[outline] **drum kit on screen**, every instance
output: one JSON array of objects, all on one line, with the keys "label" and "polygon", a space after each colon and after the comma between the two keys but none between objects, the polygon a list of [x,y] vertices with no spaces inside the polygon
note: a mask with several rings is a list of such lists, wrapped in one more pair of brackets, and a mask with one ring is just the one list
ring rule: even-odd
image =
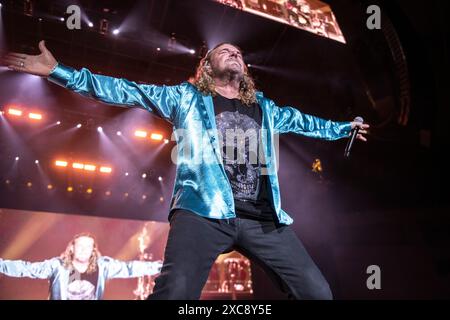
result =
[{"label": "drum kit on screen", "polygon": [[208,293],[218,293],[231,294],[235,299],[237,294],[244,293],[250,294],[253,293],[251,275],[251,268],[250,261],[243,257],[229,257],[222,260],[217,260],[214,264],[212,268],[206,285],[204,291]]}]

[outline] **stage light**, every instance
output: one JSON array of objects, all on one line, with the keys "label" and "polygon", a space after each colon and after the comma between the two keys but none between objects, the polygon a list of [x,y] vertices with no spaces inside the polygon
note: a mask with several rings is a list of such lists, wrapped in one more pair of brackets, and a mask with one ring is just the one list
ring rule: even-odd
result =
[{"label": "stage light", "polygon": [[96,166],[91,164],[85,164],[84,166],[84,170],[89,171],[94,171],[96,170]]},{"label": "stage light", "polygon": [[56,125],[60,125],[61,123],[61,121],[57,121],[56,124]]},{"label": "stage light", "polygon": [[77,169],[84,169],[84,164],[78,163],[73,163],[72,166],[72,168]]},{"label": "stage light", "polygon": [[161,202],[165,201],[164,200],[163,196],[162,198],[161,196],[159,200],[161,201],[159,202]]},{"label": "stage light", "polygon": [[110,173],[112,172],[112,168],[108,167],[100,167],[100,172],[105,173]]},{"label": "stage light", "polygon": [[142,173],[142,177],[144,180],[147,176],[145,172],[143,175]]},{"label": "stage light", "polygon": [[73,188],[74,187],[71,186],[67,187],[67,191],[70,192],[74,191],[73,190]]},{"label": "stage light", "polygon": [[127,172],[126,171],[125,176],[128,176],[130,174]]},{"label": "stage light", "polygon": [[103,131],[102,127],[98,127],[97,130],[99,132],[103,132]]},{"label": "stage light", "polygon": [[20,110],[12,108],[9,108],[8,110],[8,114],[15,116],[22,116],[22,113],[24,113]]},{"label": "stage light", "polygon": [[80,128],[83,126],[81,124],[76,124],[78,125],[75,127]]},{"label": "stage light", "polygon": [[161,51],[161,48],[159,47],[156,48],[157,51]]},{"label": "stage light", "polygon": [[10,184],[10,180],[7,179],[5,182],[8,186]]},{"label": "stage light", "polygon": [[128,193],[124,193],[124,196],[127,197],[130,195]]},{"label": "stage light", "polygon": [[88,188],[86,191],[86,193],[91,194],[92,194],[93,190],[92,188]]},{"label": "stage light", "polygon": [[148,197],[146,195],[142,195],[142,199],[144,200]]},{"label": "stage light", "polygon": [[164,143],[167,144],[169,143],[169,140],[168,139],[164,139]]},{"label": "stage light", "polygon": [[111,195],[111,191],[106,191],[105,194],[106,196],[110,196]]},{"label": "stage light", "polygon": [[39,164],[39,160],[35,160],[35,164]]},{"label": "stage light", "polygon": [[160,175],[158,178],[159,181],[162,181],[163,179]]},{"label": "stage light", "polygon": [[193,49],[190,49],[189,52],[189,53],[193,55],[197,52]]},{"label": "stage light", "polygon": [[29,113],[29,118],[31,119],[38,120],[42,120],[42,114],[34,113]]},{"label": "stage light", "polygon": [[151,139],[156,140],[162,140],[163,138],[164,137],[160,134],[152,133],[151,135]]},{"label": "stage light", "polygon": [[122,135],[121,131],[118,131],[116,132],[117,136],[121,136]]},{"label": "stage light", "polygon": [[30,188],[32,187],[32,182],[27,182],[27,187]]},{"label": "stage light", "polygon": [[67,167],[68,163],[66,161],[60,160],[56,160],[55,163],[56,166],[61,167]]},{"label": "stage light", "polygon": [[59,20],[62,22],[66,21],[65,20],[64,16],[63,18],[62,16]]},{"label": "stage light", "polygon": [[147,132],[139,130],[135,131],[135,136],[140,138],[144,138],[147,137]]},{"label": "stage light", "polygon": [[38,18],[38,21],[41,22],[44,20],[42,18]]},{"label": "stage light", "polygon": [[2,3],[0,3],[0,8],[2,8]]},{"label": "stage light", "polygon": [[92,28],[94,26],[92,22],[88,22],[88,26]]},{"label": "stage light", "polygon": [[100,22],[100,26],[99,30],[101,34],[105,35],[108,31],[109,27],[109,21],[105,19],[102,19]]},{"label": "stage light", "polygon": [[113,34],[116,35],[117,35],[121,32],[120,31],[119,29],[115,29],[114,31],[113,29]]},{"label": "stage light", "polygon": [[20,159],[17,155],[15,158],[16,162],[17,161]]},{"label": "stage light", "polygon": [[253,66],[251,64],[247,64],[247,68],[248,66],[249,68]]},{"label": "stage light", "polygon": [[47,189],[50,190],[54,189],[53,188],[53,187],[50,183],[48,186],[47,184]]},{"label": "stage light", "polygon": [[315,159],[312,165],[312,171],[317,173],[321,173],[323,171],[321,161],[320,159]]}]

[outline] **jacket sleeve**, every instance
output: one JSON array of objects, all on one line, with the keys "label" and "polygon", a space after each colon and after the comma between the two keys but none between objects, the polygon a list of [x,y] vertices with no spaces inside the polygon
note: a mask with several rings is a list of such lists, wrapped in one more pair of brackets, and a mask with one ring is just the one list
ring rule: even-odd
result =
[{"label": "jacket sleeve", "polygon": [[272,112],[274,131],[275,134],[290,133],[294,133],[314,138],[329,140],[335,140],[349,136],[351,131],[351,122],[337,122],[302,113],[298,109],[291,107],[278,107],[272,100],[270,103]]},{"label": "jacket sleeve", "polygon": [[25,277],[37,279],[49,279],[54,272],[56,263],[58,263],[57,258],[53,258],[40,262],[30,262],[19,260],[4,260],[0,259],[0,272],[8,276],[13,277]]},{"label": "jacket sleeve", "polygon": [[73,91],[81,94],[112,105],[134,107],[140,107],[149,111],[160,117],[173,123],[181,98],[182,85],[170,86],[162,86],[147,84],[138,84],[135,82],[124,79],[117,78],[94,74],[87,69],[83,68],[79,71],[61,64],[57,65],[48,77],[48,80]]},{"label": "jacket sleeve", "polygon": [[161,261],[122,261],[113,259],[109,257],[103,257],[102,265],[104,263],[106,278],[110,279],[115,278],[129,278],[145,276],[151,276],[160,273],[162,265]]}]

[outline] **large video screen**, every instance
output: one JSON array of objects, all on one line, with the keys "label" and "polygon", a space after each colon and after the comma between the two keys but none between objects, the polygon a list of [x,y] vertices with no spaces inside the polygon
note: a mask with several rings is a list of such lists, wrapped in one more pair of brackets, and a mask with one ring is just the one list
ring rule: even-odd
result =
[{"label": "large video screen", "polygon": [[214,1],[248,12],[283,23],[288,24],[294,27],[311,32],[315,34],[335,40],[342,43],[346,43],[344,36],[338,24],[335,16],[330,6],[323,2],[316,0],[214,0]]},{"label": "large video screen", "polygon": [[[79,215],[7,209],[0,208],[0,258],[14,263],[18,261],[31,262],[40,262],[61,255],[75,235],[86,232],[95,236],[98,249],[102,256],[106,256],[121,261],[160,261],[164,259],[164,252],[169,230],[169,223],[164,222],[116,219]],[[219,256],[213,265],[209,277],[202,293],[202,299],[223,299],[248,298],[252,296],[252,287],[250,261],[235,251],[233,251]],[[49,279],[30,278],[25,275],[13,277],[4,274],[0,267],[0,300],[46,300],[49,296]],[[126,278],[115,278],[107,281],[103,298],[107,300],[143,300],[153,291],[156,275],[149,276]]]}]

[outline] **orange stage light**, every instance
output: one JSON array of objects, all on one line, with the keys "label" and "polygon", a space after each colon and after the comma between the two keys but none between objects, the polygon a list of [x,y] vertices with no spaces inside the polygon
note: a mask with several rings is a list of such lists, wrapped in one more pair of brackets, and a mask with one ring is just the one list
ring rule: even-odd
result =
[{"label": "orange stage light", "polygon": [[112,168],[108,167],[106,167],[102,166],[101,168],[100,166],[100,172],[105,173],[110,173],[112,172]]},{"label": "orange stage light", "polygon": [[153,133],[151,135],[151,139],[155,140],[159,140],[159,141],[163,139],[163,136],[161,134]]},{"label": "orange stage light", "polygon": [[135,136],[140,138],[144,138],[147,137],[147,133],[146,131],[138,130],[136,131],[135,132]]},{"label": "orange stage light", "polygon": [[22,112],[23,113],[21,110],[13,108],[9,108],[8,110],[8,114],[16,116],[22,116]]},{"label": "orange stage light", "polygon": [[74,169],[82,169],[84,168],[84,164],[78,163],[73,163],[72,166]]},{"label": "orange stage light", "polygon": [[42,114],[34,113],[29,113],[29,118],[35,120],[42,120]]},{"label": "orange stage light", "polygon": [[85,164],[84,166],[84,170],[89,171],[94,171],[96,170],[96,166],[91,164]]},{"label": "orange stage light", "polygon": [[67,161],[60,160],[56,160],[55,163],[56,166],[63,167],[67,167],[68,164]]}]

